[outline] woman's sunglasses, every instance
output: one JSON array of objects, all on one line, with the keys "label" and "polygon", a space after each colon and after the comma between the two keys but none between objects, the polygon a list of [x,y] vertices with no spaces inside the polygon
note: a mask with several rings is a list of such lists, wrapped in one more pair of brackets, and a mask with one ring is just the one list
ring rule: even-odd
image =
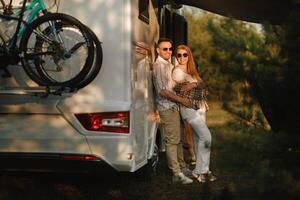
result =
[{"label": "woman's sunglasses", "polygon": [[178,52],[177,57],[177,58],[186,57],[184,58],[188,57],[188,54],[187,53],[179,54]]}]

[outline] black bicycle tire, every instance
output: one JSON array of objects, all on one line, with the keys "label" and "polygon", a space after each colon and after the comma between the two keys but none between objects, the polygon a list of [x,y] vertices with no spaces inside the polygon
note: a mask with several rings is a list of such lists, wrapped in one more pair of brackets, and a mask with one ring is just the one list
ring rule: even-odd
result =
[{"label": "black bicycle tire", "polygon": [[[81,71],[73,78],[67,81],[62,82],[52,81],[53,79],[44,69],[43,67],[37,68],[38,73],[39,75],[42,79],[42,81],[46,82],[46,85],[55,85],[72,87],[72,88],[76,87],[77,82],[78,83],[85,78],[85,77],[89,72],[90,71],[93,64],[94,56],[94,48],[89,47],[89,55],[87,59],[86,58],[86,63]],[[79,29],[81,33],[87,35],[89,34],[87,30],[84,27],[77,19],[73,18],[70,16],[63,14],[59,13],[59,15],[58,16],[56,12],[55,14],[50,14],[53,16],[47,15],[50,16],[49,19],[46,19],[42,20],[42,23],[45,22],[53,20],[53,18],[58,19],[63,21],[70,20],[68,21],[72,23],[67,24],[69,25],[75,24],[75,26]],[[91,35],[85,37],[89,37],[88,42],[88,43],[92,43]],[[38,24],[42,24],[41,23],[40,21],[37,25],[38,27]],[[31,67],[28,69],[31,70]],[[69,19],[72,18],[71,20]],[[76,21],[76,20],[77,20],[77,24]],[[30,38],[30,33],[29,36]]]},{"label": "black bicycle tire", "polygon": [[69,87],[76,89],[80,89],[86,86],[92,82],[96,77],[99,73],[101,69],[102,65],[103,57],[103,52],[101,43],[96,35],[89,27],[85,25],[85,28],[88,30],[92,37],[92,40],[95,46],[95,54],[94,52],[95,58],[95,62],[92,66],[91,70],[90,71],[83,80],[78,83],[75,83],[77,84]]},{"label": "black bicycle tire", "polygon": [[[90,34],[92,39],[93,45],[99,49],[98,52],[96,48],[95,48],[93,60],[94,60],[94,56],[96,58],[95,63],[95,65],[93,61],[93,64],[91,68],[89,73],[85,76],[85,78],[75,85],[69,85],[70,88],[76,89],[80,89],[84,87],[90,83],[96,76],[100,70],[102,62],[102,55],[103,57],[101,43],[98,39],[96,35],[85,25],[84,24],[86,31]],[[37,69],[37,71],[43,80],[43,81],[48,82],[48,78],[43,75],[44,72],[41,70]],[[35,43],[34,47],[35,49],[39,47],[36,47],[43,44],[41,43],[37,43],[39,42],[38,39]],[[44,31],[45,35],[49,31],[49,27],[47,27]],[[69,24],[66,24],[66,26],[69,26]],[[98,59],[99,57],[100,59],[100,60]]]},{"label": "black bicycle tire", "polygon": [[95,54],[96,58],[95,59],[95,63],[92,68],[90,72],[81,82],[77,84],[77,89],[83,88],[84,87],[91,83],[96,77],[99,73],[102,67],[103,57],[103,51],[101,43],[96,35],[90,28],[85,25],[86,28],[90,33],[92,37],[94,44],[96,48],[95,49],[96,53]]},{"label": "black bicycle tire", "polygon": [[[50,86],[75,87],[76,83],[80,83],[90,71],[92,67],[94,58],[94,47],[91,36],[84,26],[80,21],[73,17],[69,15],[61,13],[49,13],[38,18],[28,25],[24,33],[20,43],[21,61],[25,71],[30,78],[38,84],[45,86]],[[89,49],[85,64],[81,71],[74,77],[69,80],[61,82],[55,82],[48,80],[47,76],[41,77],[41,74],[36,74],[31,67],[26,58],[26,53],[28,41],[30,37],[33,32],[33,30],[41,24],[53,20],[59,20],[68,21],[76,26],[86,36],[89,43],[88,49]]]}]

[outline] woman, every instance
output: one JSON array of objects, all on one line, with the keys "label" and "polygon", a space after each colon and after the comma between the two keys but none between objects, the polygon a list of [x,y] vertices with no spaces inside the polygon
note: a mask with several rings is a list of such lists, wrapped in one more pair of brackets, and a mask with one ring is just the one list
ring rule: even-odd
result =
[{"label": "woman", "polygon": [[[196,157],[196,165],[193,171],[193,175],[199,182],[214,181],[216,180],[216,177],[212,175],[211,171],[209,170],[211,138],[211,134],[206,124],[206,120],[205,115],[208,108],[206,103],[204,99],[193,101],[193,108],[188,108],[181,105],[180,110],[181,115],[183,119],[187,121],[192,127],[193,131],[194,145]],[[203,83],[196,69],[192,54],[190,48],[185,45],[178,45],[176,52],[176,56],[178,63],[174,69],[172,73],[172,77],[178,85],[184,85],[181,83],[187,83],[180,89],[180,93],[187,93],[198,87]]]}]

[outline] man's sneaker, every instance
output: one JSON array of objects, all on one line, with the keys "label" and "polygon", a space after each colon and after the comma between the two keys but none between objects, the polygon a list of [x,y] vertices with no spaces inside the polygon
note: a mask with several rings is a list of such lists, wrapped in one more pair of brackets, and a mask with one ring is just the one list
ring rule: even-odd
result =
[{"label": "man's sneaker", "polygon": [[191,170],[187,168],[183,170],[182,171],[182,172],[185,176],[189,178],[193,178],[194,177]]},{"label": "man's sneaker", "polygon": [[173,182],[181,182],[183,184],[189,184],[193,182],[193,180],[187,177],[181,172],[178,174],[173,176]]},{"label": "man's sneaker", "polygon": [[205,183],[206,181],[206,179],[205,174],[197,174],[194,172],[192,172],[193,177],[199,182],[201,183]]},{"label": "man's sneaker", "polygon": [[213,175],[211,171],[208,171],[208,173],[206,175],[208,181],[213,182],[213,181],[217,180],[216,176]]}]

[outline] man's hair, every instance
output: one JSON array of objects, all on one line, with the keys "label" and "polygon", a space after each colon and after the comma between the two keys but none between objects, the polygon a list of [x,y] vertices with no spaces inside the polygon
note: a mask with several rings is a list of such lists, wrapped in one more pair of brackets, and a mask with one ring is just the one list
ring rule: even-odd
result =
[{"label": "man's hair", "polygon": [[160,38],[157,43],[157,49],[159,47],[160,43],[165,42],[170,42],[173,46],[173,41],[171,39],[167,38]]}]

